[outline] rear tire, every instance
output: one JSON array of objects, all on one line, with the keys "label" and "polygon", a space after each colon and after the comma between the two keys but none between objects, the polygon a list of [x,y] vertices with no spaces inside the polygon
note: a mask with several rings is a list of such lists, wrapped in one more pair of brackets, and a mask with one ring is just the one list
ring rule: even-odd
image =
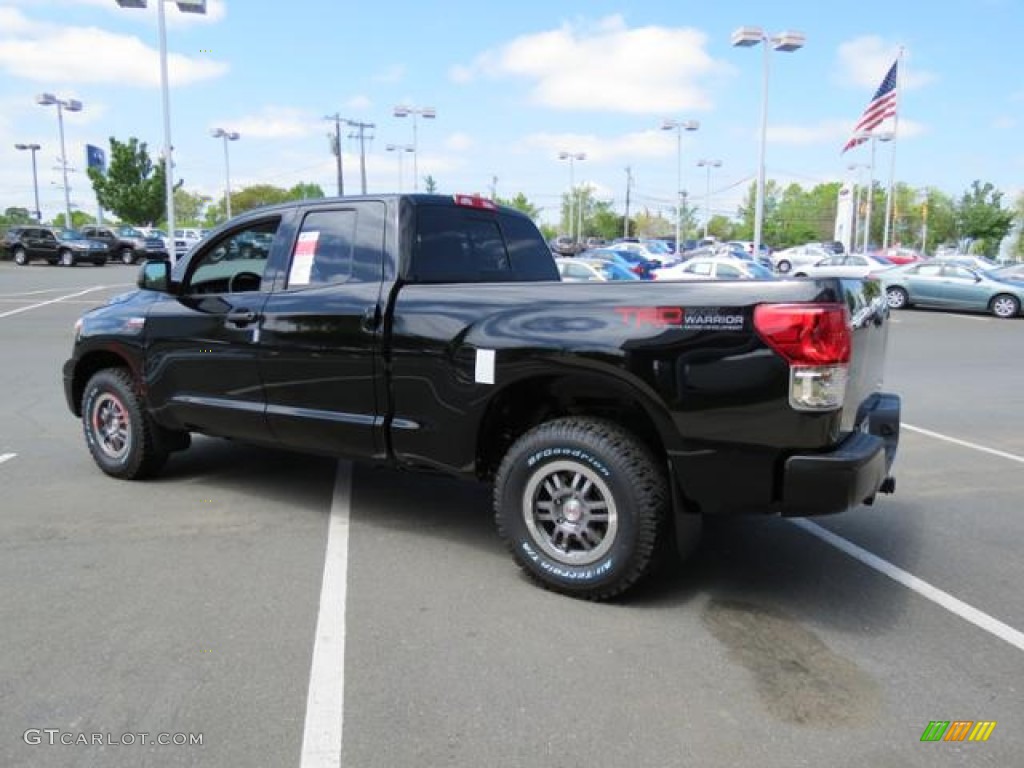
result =
[{"label": "rear tire", "polygon": [[60,264],[65,267],[72,267],[76,265],[73,253],[69,250],[62,250],[59,255]]},{"label": "rear tire", "polygon": [[118,252],[122,263],[126,265],[133,265],[136,260],[136,255],[133,249],[129,248],[125,248]]},{"label": "rear tire", "polygon": [[28,260],[26,251],[22,248],[19,248],[14,251],[13,259],[16,264],[20,266],[25,266],[28,264]]},{"label": "rear tire", "polygon": [[1007,294],[1001,294],[994,297],[990,303],[990,311],[997,317],[1004,319],[1012,318],[1016,316],[1020,313],[1021,307],[1020,301],[1014,296]]},{"label": "rear tire", "polygon": [[538,425],[515,442],[502,461],[495,481],[494,500],[497,529],[519,566],[543,587],[575,597],[599,601],[617,596],[645,577],[655,565],[657,544],[664,544],[668,518],[669,494],[665,472],[648,447],[630,433],[610,421],[585,418],[565,418]]},{"label": "rear tire", "polygon": [[144,404],[137,392],[134,381],[127,370],[120,368],[100,369],[86,384],[82,399],[82,422],[87,445],[94,460],[101,470],[111,476],[123,479],[141,479],[155,474],[165,464],[168,454],[160,429],[146,412]]},{"label": "rear tire", "polygon": [[778,271],[783,274],[787,274],[792,268],[792,264],[787,260],[781,260],[777,265]]}]

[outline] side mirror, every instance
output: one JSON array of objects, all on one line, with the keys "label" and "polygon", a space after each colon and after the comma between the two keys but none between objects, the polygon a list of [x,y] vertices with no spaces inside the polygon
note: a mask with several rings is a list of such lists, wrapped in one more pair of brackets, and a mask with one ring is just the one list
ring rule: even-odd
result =
[{"label": "side mirror", "polygon": [[171,264],[166,261],[146,261],[140,269],[137,280],[137,286],[143,290],[162,292],[168,292],[170,282]]}]

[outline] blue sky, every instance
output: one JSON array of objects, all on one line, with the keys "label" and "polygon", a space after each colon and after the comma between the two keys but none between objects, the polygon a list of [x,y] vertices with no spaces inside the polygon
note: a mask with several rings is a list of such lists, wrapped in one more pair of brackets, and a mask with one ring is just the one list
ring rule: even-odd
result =
[{"label": "blue sky", "polygon": [[[390,2],[210,0],[206,17],[181,15],[171,2],[166,7],[176,174],[189,190],[220,196],[225,186],[223,143],[209,134],[217,126],[242,134],[230,147],[231,185],[319,183],[329,195],[337,189],[328,140],[328,113],[376,125],[365,149],[369,192],[398,191],[400,154],[385,146],[413,144],[413,121],[392,116],[395,104],[436,108],[436,120],[417,120],[418,176],[432,175],[442,192],[489,192],[493,183],[503,198],[522,192],[553,221],[570,180],[570,164],[557,158],[560,150],[588,155],[572,167],[573,178],[623,210],[628,165],[633,174],[632,206],[668,213],[676,189],[677,134],[660,129],[663,120],[700,120],[700,130],[683,135],[683,185],[703,206],[707,176],[695,163],[702,158],[722,161],[711,177],[712,212],[731,214],[756,173],[763,49],[731,47],[730,34],[741,25],[759,25],[771,34],[794,29],[806,35],[806,47],[792,53],[771,52],[767,178],[806,185],[851,177],[851,163],[868,163],[868,144],[840,156],[840,149],[901,45],[906,53],[896,145],[879,144],[875,175],[886,180],[893,146],[897,180],[960,195],[976,178],[996,184],[1009,204],[1022,189],[1024,72],[1024,4],[1018,0],[947,0],[933,4],[866,1],[850,6],[819,2],[543,2],[489,3],[436,0],[430,3]],[[137,136],[156,156],[163,144],[156,9],[120,10],[114,0],[0,0],[0,206],[33,206],[30,156],[12,145],[39,142],[39,188],[45,218],[63,210],[56,110],[35,105],[35,94],[45,91],[84,102],[84,111],[65,117],[73,203],[94,214],[96,204],[83,169],[85,144]],[[359,148],[344,132],[345,192],[359,191]],[[404,190],[411,191],[413,156],[402,155]]]}]

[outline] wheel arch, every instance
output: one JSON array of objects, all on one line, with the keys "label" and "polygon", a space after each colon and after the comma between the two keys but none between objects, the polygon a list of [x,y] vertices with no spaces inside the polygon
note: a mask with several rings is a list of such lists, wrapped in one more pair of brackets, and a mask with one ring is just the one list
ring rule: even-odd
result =
[{"label": "wheel arch", "polygon": [[478,477],[491,480],[508,448],[523,434],[539,424],[552,419],[570,416],[588,416],[608,419],[620,424],[647,444],[657,456],[665,456],[667,447],[673,444],[674,427],[666,409],[637,385],[611,373],[587,371],[574,371],[528,377],[510,383],[490,399],[478,426],[476,468]]},{"label": "wheel arch", "polygon": [[71,384],[71,404],[74,414],[78,417],[82,416],[81,403],[86,384],[96,372],[109,368],[122,368],[127,370],[132,376],[134,380],[138,381],[137,371],[129,358],[110,349],[99,349],[86,354],[76,363]]}]

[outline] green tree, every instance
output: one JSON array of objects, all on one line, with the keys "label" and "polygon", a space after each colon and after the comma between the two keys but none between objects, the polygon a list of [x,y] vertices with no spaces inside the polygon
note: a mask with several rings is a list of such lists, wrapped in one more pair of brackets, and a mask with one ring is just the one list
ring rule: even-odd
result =
[{"label": "green tree", "polygon": [[203,216],[203,211],[212,200],[210,196],[199,193],[193,193],[181,188],[175,190],[174,197],[176,226],[195,227],[199,226]]},{"label": "green tree", "polygon": [[436,180],[430,175],[427,175],[424,180],[425,191],[430,194],[436,193],[438,188]]},{"label": "green tree", "polygon": [[975,180],[970,189],[961,197],[957,211],[957,222],[962,236],[973,240],[972,251],[993,257],[997,253],[1001,242],[1009,232],[1013,224],[1014,214],[1012,210],[1006,210],[1001,207],[1002,193],[994,188],[991,183]]},{"label": "green tree", "polygon": [[726,241],[738,239],[735,234],[738,227],[737,223],[723,215],[718,214],[712,216],[708,223],[708,235],[716,238],[721,241]]},{"label": "green tree", "polygon": [[105,173],[96,168],[89,168],[88,172],[98,203],[106,210],[111,211],[127,224],[140,225],[150,225],[162,218],[166,206],[165,177],[164,161],[154,164],[149,157],[146,143],[132,137],[125,143],[110,136],[110,165]]},{"label": "green tree", "polygon": [[536,222],[539,218],[542,210],[530,202],[522,192],[510,199],[504,199],[499,196],[494,200],[497,204],[513,208],[524,213]]},{"label": "green tree", "polygon": [[[301,182],[286,190],[272,185],[259,184],[232,191],[231,198],[232,215],[237,215],[245,211],[264,206],[277,204],[293,200],[310,199],[319,199],[325,197],[323,190],[317,184]],[[226,219],[226,205],[223,197],[215,203],[208,205],[206,209],[204,225],[212,228]]]},{"label": "green tree", "polygon": [[[82,211],[77,210],[73,210],[71,214],[72,223],[70,228],[77,229],[95,223],[96,221],[95,217]],[[58,214],[53,218],[52,225],[55,227],[66,227],[66,216],[63,212]]]},{"label": "green tree", "polygon": [[10,227],[28,224],[34,224],[35,220],[28,209],[19,207],[8,207],[0,218],[0,231],[5,230]]},{"label": "green tree", "polygon": [[610,201],[600,201],[594,204],[594,209],[590,218],[590,230],[593,235],[607,240],[611,240],[622,235],[624,224],[624,217],[615,212]]},{"label": "green tree", "polygon": [[1012,252],[1017,260],[1024,260],[1024,227],[1021,226],[1021,222],[1024,222],[1024,191],[1017,198],[1015,205],[1016,218],[1017,222],[1017,235]]},{"label": "green tree", "polygon": [[291,188],[288,192],[288,200],[318,199],[322,199],[326,197],[324,191],[319,185],[314,183],[300,182]]}]

